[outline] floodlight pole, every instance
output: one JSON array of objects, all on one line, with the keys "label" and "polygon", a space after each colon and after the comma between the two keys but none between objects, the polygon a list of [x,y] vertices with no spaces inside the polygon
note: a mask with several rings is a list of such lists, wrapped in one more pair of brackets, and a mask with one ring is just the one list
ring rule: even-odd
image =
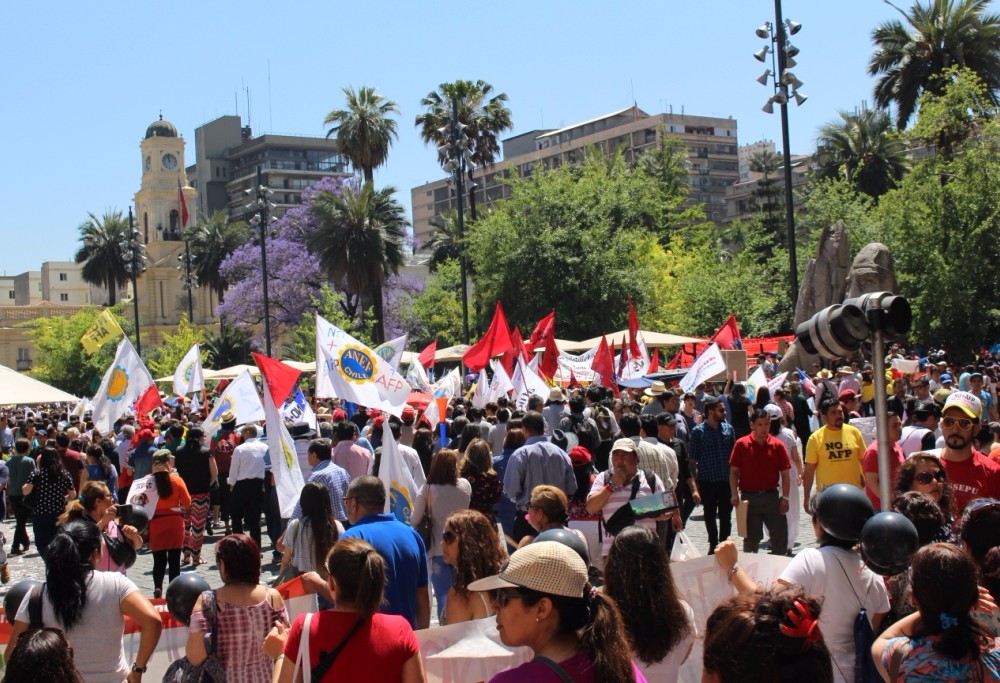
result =
[{"label": "floodlight pole", "polygon": [[886,311],[880,307],[871,306],[866,309],[866,315],[871,332],[872,346],[872,360],[875,391],[876,435],[878,446],[879,495],[882,511],[889,510],[891,505],[892,471],[890,458],[892,451],[888,430],[888,410],[885,377],[884,335]]},{"label": "floodlight pole", "polygon": [[781,82],[787,67],[786,42],[786,28],[783,22],[781,0],[775,0],[775,41],[778,65],[775,81],[781,84],[785,95],[784,101],[780,103],[780,110],[782,134],[784,176],[784,194],[789,262],[790,291],[793,316],[797,306],[798,285],[797,266],[797,256],[793,199],[788,110],[789,101],[787,85]]}]

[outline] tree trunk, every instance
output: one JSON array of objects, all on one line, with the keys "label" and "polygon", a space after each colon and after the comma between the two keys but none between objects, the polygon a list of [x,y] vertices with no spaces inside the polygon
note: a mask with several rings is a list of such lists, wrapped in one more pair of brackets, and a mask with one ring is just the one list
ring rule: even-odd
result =
[{"label": "tree trunk", "polygon": [[112,279],[108,281],[109,297],[109,307],[113,307],[116,302],[116,294],[117,282]]},{"label": "tree trunk", "polygon": [[383,285],[380,278],[374,284],[372,293],[373,297],[373,304],[376,323],[373,333],[375,344],[376,346],[385,342],[384,312],[383,289]]}]

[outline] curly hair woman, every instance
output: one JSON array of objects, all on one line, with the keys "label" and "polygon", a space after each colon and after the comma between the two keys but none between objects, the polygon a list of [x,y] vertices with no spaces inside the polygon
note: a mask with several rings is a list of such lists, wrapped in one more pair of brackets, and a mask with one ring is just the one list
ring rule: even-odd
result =
[{"label": "curly hair woman", "polygon": [[663,544],[652,531],[645,527],[631,526],[619,533],[612,544],[604,570],[604,590],[617,604],[621,612],[637,664],[648,680],[669,683],[677,682],[680,668],[690,653],[696,633],[693,609],[679,595],[673,579],[668,558]]},{"label": "curly hair woman", "polygon": [[[947,527],[951,526],[955,517],[956,509],[953,489],[940,458],[928,452],[918,452],[909,456],[899,468],[894,489],[893,497],[911,491],[915,491],[926,494],[938,505],[944,515]],[[934,540],[945,541],[947,537],[939,537]]]},{"label": "curly hair woman", "polygon": [[507,555],[498,537],[495,525],[483,514],[474,510],[460,510],[447,518],[441,540],[441,547],[444,561],[453,567],[454,581],[448,592],[443,621],[450,624],[491,616],[493,612],[490,607],[493,596],[481,593],[474,595],[467,586],[474,581],[497,573]]}]

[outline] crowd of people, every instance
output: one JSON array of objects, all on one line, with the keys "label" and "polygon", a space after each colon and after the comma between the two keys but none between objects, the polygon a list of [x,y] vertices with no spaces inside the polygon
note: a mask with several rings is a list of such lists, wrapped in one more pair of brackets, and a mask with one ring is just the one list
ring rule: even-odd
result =
[{"label": "crowd of people", "polygon": [[[13,410],[0,417],[1,479],[15,524],[9,554],[23,554],[34,544],[47,565],[39,615],[22,599],[7,648],[8,678],[44,652],[81,681],[140,681],[159,636],[160,617],[126,574],[136,552],[152,552],[154,600],[185,566],[199,566],[207,533],[223,532],[214,550],[222,587],[201,594],[192,609],[185,657],[190,666],[221,666],[231,681],[337,680],[355,673],[381,680],[424,681],[416,629],[494,618],[502,643],[531,648],[533,660],[495,677],[493,681],[676,681],[696,637],[703,636],[705,681],[787,680],[809,674],[821,680],[853,681],[858,660],[898,680],[970,680],[948,672],[978,672],[981,681],[1000,678],[999,623],[992,601],[1000,594],[1000,438],[994,366],[943,367],[933,360],[882,380],[861,360],[830,369],[817,367],[769,390],[732,379],[684,392],[661,381],[619,394],[603,386],[556,388],[520,407],[505,399],[479,406],[460,396],[448,404],[444,436],[420,411],[407,406],[399,417],[327,399],[314,402],[318,425],[289,424],[306,484],[289,519],[280,514],[263,424],[244,423],[233,409],[225,410],[216,433],[204,433],[204,417],[182,407],[149,416],[125,415],[104,435],[81,415],[55,410]],[[822,507],[850,486],[871,510],[881,509],[877,444],[858,426],[874,414],[874,382],[887,384],[893,508],[913,522],[921,545],[911,565],[889,577],[873,571],[858,547],[860,533],[842,534],[823,518]],[[701,634],[690,604],[674,585],[669,557],[677,537],[700,504],[709,548],[739,594],[716,609]],[[378,477],[387,429],[417,487],[408,521],[386,512],[386,488]],[[289,622],[281,597],[259,581],[267,546],[283,580],[300,576],[324,609]],[[773,585],[764,590],[741,568],[732,535],[734,510],[745,517],[742,551],[795,556]],[[121,515],[131,482],[151,475],[159,499],[147,527]],[[144,629],[134,661],[126,663],[119,630],[94,627],[130,616]],[[862,607],[873,634],[872,649],[860,656],[854,646],[855,618]],[[811,515],[819,547],[795,550],[801,514]],[[777,359],[762,355],[757,362],[769,377],[777,375]],[[589,540],[576,522],[597,522],[598,536]],[[58,638],[39,634],[58,627]]]}]

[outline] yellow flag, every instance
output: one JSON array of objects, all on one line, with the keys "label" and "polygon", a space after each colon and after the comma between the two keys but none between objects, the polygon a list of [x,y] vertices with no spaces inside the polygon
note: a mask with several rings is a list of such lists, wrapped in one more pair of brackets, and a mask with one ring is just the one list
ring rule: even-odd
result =
[{"label": "yellow flag", "polygon": [[109,309],[105,309],[94,324],[83,336],[81,342],[86,352],[91,354],[98,350],[105,342],[116,340],[124,336],[124,332],[117,322]]}]

